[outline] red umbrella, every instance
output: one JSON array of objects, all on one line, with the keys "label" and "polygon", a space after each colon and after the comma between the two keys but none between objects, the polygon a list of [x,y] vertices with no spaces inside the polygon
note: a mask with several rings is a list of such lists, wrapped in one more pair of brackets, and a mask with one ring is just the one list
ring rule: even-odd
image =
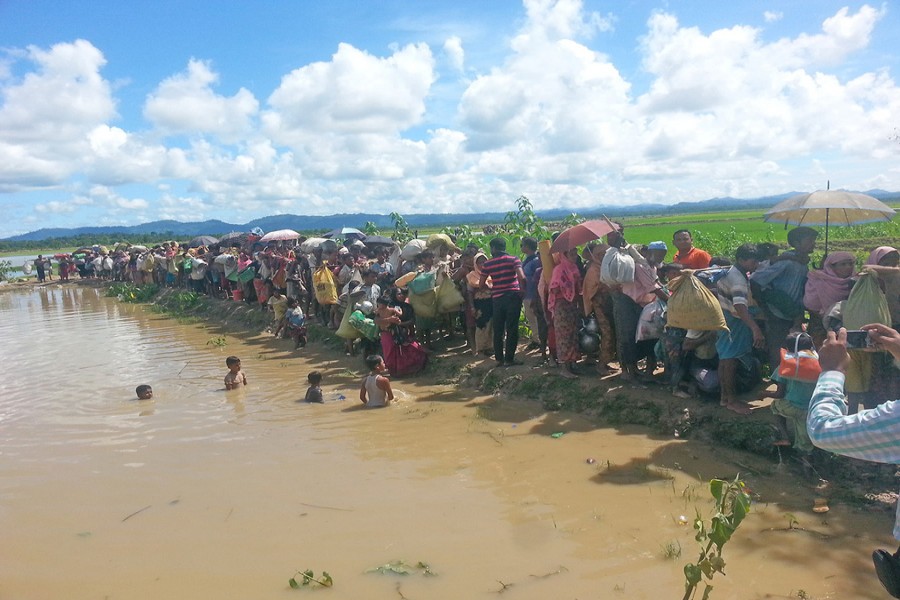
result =
[{"label": "red umbrella", "polygon": [[596,220],[586,221],[563,231],[553,243],[550,250],[552,253],[563,252],[585,244],[590,241],[598,239],[614,231],[619,230],[617,226],[607,219],[602,220]]}]

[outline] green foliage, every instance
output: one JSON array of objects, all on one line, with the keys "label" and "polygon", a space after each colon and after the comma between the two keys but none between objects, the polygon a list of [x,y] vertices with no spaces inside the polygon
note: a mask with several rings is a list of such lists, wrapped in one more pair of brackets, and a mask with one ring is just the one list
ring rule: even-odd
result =
[{"label": "green foliage", "polygon": [[414,238],[413,231],[409,226],[403,216],[396,212],[393,212],[389,215],[393,224],[394,232],[392,238],[402,245],[407,243]]},{"label": "green foliage", "polygon": [[225,336],[218,336],[207,341],[206,345],[211,345],[216,347],[221,348],[227,345],[227,341]]},{"label": "green foliage", "polygon": [[9,279],[9,275],[12,271],[12,265],[10,261],[0,260],[0,281],[4,281]]},{"label": "green foliage", "polygon": [[[304,571],[298,571],[294,576],[289,579],[289,586],[293,589],[297,589],[303,587],[313,587],[317,586],[326,587],[333,587],[333,579],[327,571],[323,571],[321,576],[317,578],[313,570],[309,569]],[[300,580],[296,579],[299,574]]]},{"label": "green foliage", "polygon": [[749,243],[776,242],[775,230],[770,224],[766,229],[764,237],[740,231],[732,224],[725,229],[713,234],[701,227],[692,232],[695,247],[701,248],[713,256],[721,256],[733,258],[737,248],[744,243]]},{"label": "green foliage", "polygon": [[122,302],[135,303],[141,303],[150,301],[159,291],[159,286],[153,284],[137,285],[130,283],[114,283],[107,289],[106,296],[111,297],[115,297]]},{"label": "green foliage", "polygon": [[703,600],[707,600],[713,588],[709,583],[717,572],[724,575],[725,561],[722,555],[723,548],[733,535],[750,510],[751,500],[749,495],[744,489],[744,483],[736,476],[733,481],[714,479],[710,481],[710,492],[715,501],[715,513],[707,526],[698,510],[694,523],[695,539],[700,546],[700,553],[696,563],[689,563],[684,567],[685,581],[685,593],[682,600],[692,600],[699,585],[705,578]]},{"label": "green foliage", "polygon": [[402,560],[395,560],[380,566],[371,568],[366,571],[368,573],[391,574],[407,576],[418,572],[425,576],[435,576],[437,575],[431,568],[429,564],[422,561],[417,562],[415,565],[411,565]]},{"label": "green foliage", "polygon": [[372,221],[368,221],[363,225],[362,231],[367,235],[379,235],[379,231],[376,224]]},{"label": "green foliage", "polygon": [[171,312],[177,315],[186,312],[190,309],[195,307],[201,300],[201,296],[199,293],[190,291],[175,291],[166,298],[167,309]]}]

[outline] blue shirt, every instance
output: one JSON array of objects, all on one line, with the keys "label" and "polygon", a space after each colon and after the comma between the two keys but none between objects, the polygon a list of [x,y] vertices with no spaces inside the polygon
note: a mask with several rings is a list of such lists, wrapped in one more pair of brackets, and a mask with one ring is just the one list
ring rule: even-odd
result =
[{"label": "blue shirt", "polygon": [[537,270],[541,267],[541,262],[537,253],[535,253],[525,258],[522,266],[526,279],[525,293],[523,299],[527,301],[538,299],[538,286],[539,280],[535,275]]}]

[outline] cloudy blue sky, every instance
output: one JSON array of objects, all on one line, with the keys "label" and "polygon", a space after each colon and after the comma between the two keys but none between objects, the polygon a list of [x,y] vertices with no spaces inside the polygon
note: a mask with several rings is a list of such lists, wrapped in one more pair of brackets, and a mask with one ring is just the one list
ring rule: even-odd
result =
[{"label": "cloudy blue sky", "polygon": [[327,214],[338,212],[470,212],[511,209],[516,196],[524,193],[540,208],[688,201],[724,196],[745,198],[825,187],[900,190],[900,93],[896,81],[900,63],[898,3],[866,4],[814,0],[734,2],[645,0],[605,2],[595,0],[307,1],[228,2],[177,0],[0,0],[0,238],[44,227],[138,223],[157,219],[245,221],[274,213]]}]

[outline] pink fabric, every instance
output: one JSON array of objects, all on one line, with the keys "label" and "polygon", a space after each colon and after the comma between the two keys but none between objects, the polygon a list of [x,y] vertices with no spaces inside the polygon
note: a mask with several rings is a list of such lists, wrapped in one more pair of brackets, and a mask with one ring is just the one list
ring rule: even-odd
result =
[{"label": "pink fabric", "polygon": [[397,345],[390,331],[383,331],[380,336],[384,362],[388,370],[392,376],[401,376],[414,374],[422,370],[427,362],[428,355],[418,342],[412,341],[402,345]]},{"label": "pink fabric", "polygon": [[844,278],[838,277],[833,270],[833,264],[848,260],[855,260],[855,256],[848,252],[835,252],[829,254],[825,259],[822,270],[812,270],[808,274],[803,301],[805,307],[809,310],[823,315],[827,310],[837,302],[848,299],[852,284],[852,277]]},{"label": "pink fabric", "polygon": [[875,249],[871,252],[869,257],[866,262],[867,265],[878,265],[879,261],[889,254],[893,252],[897,252],[897,249],[889,246],[882,246]]},{"label": "pink fabric", "polygon": [[646,261],[641,261],[635,260],[635,274],[633,283],[622,284],[622,292],[628,296],[641,306],[645,306],[651,302],[656,298],[654,291],[660,288],[658,283],[657,268],[649,265]]},{"label": "pink fabric", "polygon": [[565,254],[560,254],[560,261],[553,270],[549,287],[548,308],[552,312],[558,298],[562,298],[569,302],[573,302],[575,297],[581,293],[582,278],[579,270],[576,264],[571,261]]}]

